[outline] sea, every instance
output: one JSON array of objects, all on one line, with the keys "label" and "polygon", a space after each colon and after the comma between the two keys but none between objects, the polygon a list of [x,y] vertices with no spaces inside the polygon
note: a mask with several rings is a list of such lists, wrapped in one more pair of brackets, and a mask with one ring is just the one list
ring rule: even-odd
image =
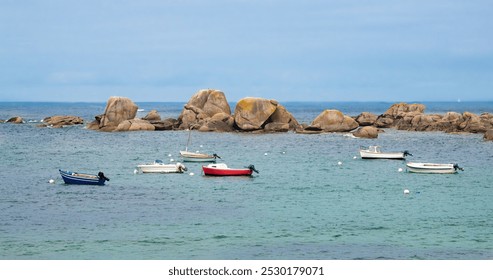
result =
[{"label": "sea", "polygon": [[[0,120],[21,115],[26,124],[0,123],[0,259],[5,260],[369,260],[493,260],[493,142],[483,141],[483,134],[448,134],[441,132],[412,132],[387,129],[375,139],[357,139],[345,133],[329,133],[314,135],[287,133],[268,134],[192,132],[189,150],[219,154],[223,162],[234,168],[253,164],[259,172],[252,177],[207,177],[202,174],[201,163],[185,163],[189,171],[182,174],[135,174],[136,165],[160,159],[169,162],[180,162],[179,151],[184,149],[189,135],[188,131],[167,131],[106,133],[88,130],[82,125],[57,129],[36,127],[43,118],[55,115],[74,115],[82,117],[87,124],[104,111],[106,103],[68,103],[4,102],[0,105]],[[415,174],[406,172],[405,161],[379,160],[364,160],[359,157],[359,146],[378,145],[385,151],[410,151],[413,155],[407,161],[457,163],[465,170],[455,174]],[[282,104],[302,123],[309,123],[325,109],[336,109],[354,117],[362,112],[383,113],[393,104],[384,102],[287,102]],[[493,102],[420,102],[426,105],[426,113],[458,112],[493,113]],[[65,185],[59,174],[58,169],[97,174],[100,170],[111,180],[104,186]],[[166,103],[136,103],[139,107],[138,117],[144,116],[155,108],[163,118],[177,118],[186,102]]]}]

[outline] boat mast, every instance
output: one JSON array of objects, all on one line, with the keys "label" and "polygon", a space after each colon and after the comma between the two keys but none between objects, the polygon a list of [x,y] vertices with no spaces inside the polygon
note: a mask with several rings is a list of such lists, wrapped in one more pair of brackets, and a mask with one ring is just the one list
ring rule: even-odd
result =
[{"label": "boat mast", "polygon": [[190,145],[191,137],[192,127],[190,127],[189,130],[189,134],[187,143],[185,151],[188,151],[188,146]]}]

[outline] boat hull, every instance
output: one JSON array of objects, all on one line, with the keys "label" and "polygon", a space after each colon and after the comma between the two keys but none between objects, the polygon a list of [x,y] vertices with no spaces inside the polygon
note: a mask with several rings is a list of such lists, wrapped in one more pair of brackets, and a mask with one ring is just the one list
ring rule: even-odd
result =
[{"label": "boat hull", "polygon": [[186,171],[186,167],[180,164],[143,164],[137,166],[142,173],[182,173]]},{"label": "boat hull", "polygon": [[453,174],[458,172],[456,168],[455,168],[453,164],[444,164],[424,163],[410,163],[406,164],[408,172],[415,173],[436,174]]},{"label": "boat hull", "polygon": [[67,171],[59,170],[61,176],[65,183],[66,184],[88,185],[104,185],[106,180],[95,175],[86,174],[69,172]]},{"label": "boat hull", "polygon": [[405,158],[405,156],[403,152],[389,153],[379,153],[371,152],[360,150],[360,155],[362,159],[387,159],[400,160],[404,160]]},{"label": "boat hull", "polygon": [[203,171],[204,175],[211,176],[251,176],[253,171],[249,169],[234,169],[226,168],[228,169],[217,168],[213,168],[205,166],[202,166]]},{"label": "boat hull", "polygon": [[185,162],[216,162],[216,157],[212,155],[198,153],[194,153],[186,151],[180,151],[180,155]]}]

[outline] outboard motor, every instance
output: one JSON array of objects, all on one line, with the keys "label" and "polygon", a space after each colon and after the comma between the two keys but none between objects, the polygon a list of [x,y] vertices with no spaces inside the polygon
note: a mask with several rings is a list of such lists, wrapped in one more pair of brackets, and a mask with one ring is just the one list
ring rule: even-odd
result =
[{"label": "outboard motor", "polygon": [[188,170],[188,168],[184,165],[180,163],[178,165],[178,170],[182,173]]},{"label": "outboard motor", "polygon": [[414,155],[410,153],[408,153],[410,152],[406,150],[403,152],[404,156],[409,156],[407,155],[412,156]]},{"label": "outboard motor", "polygon": [[255,169],[254,165],[249,165],[248,168],[253,171],[257,173],[259,173],[259,171]]},{"label": "outboard motor", "polygon": [[454,164],[453,166],[455,170],[465,171],[464,170],[464,169],[460,167],[459,166],[458,164]]},{"label": "outboard motor", "polygon": [[214,158],[218,158],[221,159],[220,155],[219,157],[215,152],[213,155]]},{"label": "outboard motor", "polygon": [[99,178],[105,180],[106,181],[110,181],[110,179],[106,177],[105,176],[103,172],[99,172],[98,175]]}]

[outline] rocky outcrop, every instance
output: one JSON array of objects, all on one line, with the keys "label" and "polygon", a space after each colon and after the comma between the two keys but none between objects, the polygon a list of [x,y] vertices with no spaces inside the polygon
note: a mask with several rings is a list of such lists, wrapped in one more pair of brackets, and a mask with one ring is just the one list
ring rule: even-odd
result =
[{"label": "rocky outcrop", "polygon": [[271,115],[275,112],[277,108],[278,102],[274,100],[270,100],[262,98],[247,97],[242,99],[237,103],[234,114],[234,119],[236,126],[240,129],[244,131],[250,131],[262,129]]},{"label": "rocky outcrop", "polygon": [[[121,128],[122,127],[118,128],[121,123],[128,120],[132,120],[135,118],[138,108],[138,107],[133,101],[128,98],[124,97],[110,97],[105,108],[105,112],[101,115],[95,117],[96,120],[87,126],[88,129],[94,129],[107,132],[118,131],[122,131]],[[130,127],[127,122],[127,124],[121,126],[123,127]]]},{"label": "rocky outcrop", "polygon": [[305,130],[313,131],[328,132],[348,132],[355,129],[359,126],[357,122],[352,118],[343,114],[343,113],[337,110],[325,110],[314,119],[313,121]]},{"label": "rocky outcrop", "polygon": [[396,103],[391,106],[385,113],[379,116],[375,122],[376,127],[384,128],[395,127],[399,129],[398,127],[402,127],[402,129],[407,129],[410,123],[415,116],[419,115],[424,113],[425,107],[423,104],[414,104],[400,103]]},{"label": "rocky outcrop", "polygon": [[39,125],[39,127],[45,127],[47,126],[55,128],[60,128],[65,126],[78,125],[83,124],[84,120],[80,117],[76,116],[66,116],[56,115],[58,116],[53,116],[43,119],[43,124]]},{"label": "rocky outcrop", "polygon": [[155,130],[155,126],[153,125],[148,121],[141,119],[133,119],[131,120],[126,120],[120,123],[117,128],[113,131],[117,132],[130,131],[137,131],[142,130],[151,131]]},{"label": "rocky outcrop", "polygon": [[363,112],[355,118],[356,122],[361,126],[370,126],[374,125],[378,117],[377,115],[367,112]]},{"label": "rocky outcrop", "polygon": [[233,131],[233,118],[231,115],[231,109],[223,92],[211,89],[201,90],[191,97],[178,118],[179,125],[179,129],[187,129],[194,128],[203,131]]},{"label": "rocky outcrop", "polygon": [[493,141],[493,129],[490,129],[486,131],[483,137],[484,140],[489,141]]},{"label": "rocky outcrop", "polygon": [[162,120],[160,120],[148,121],[154,126],[155,130],[172,130],[177,128],[179,123],[177,119],[169,118]]},{"label": "rocky outcrop", "polygon": [[275,100],[270,100],[262,98],[250,97],[240,99],[235,108],[234,117],[235,125],[239,130],[246,131],[256,131],[263,130],[263,132],[284,132],[298,129],[300,125],[291,113],[289,113],[285,107],[281,105]]},{"label": "rocky outcrop", "polygon": [[156,121],[160,121],[161,120],[161,116],[159,114],[156,110],[151,110],[146,116],[141,119],[146,120],[150,122]]},{"label": "rocky outcrop", "polygon": [[20,124],[24,123],[24,121],[22,117],[16,116],[17,117],[13,117],[7,120],[6,123],[9,123]]},{"label": "rocky outcrop", "polygon": [[378,138],[378,134],[379,132],[377,128],[372,126],[364,126],[357,129],[353,134],[355,137],[362,138]]}]

